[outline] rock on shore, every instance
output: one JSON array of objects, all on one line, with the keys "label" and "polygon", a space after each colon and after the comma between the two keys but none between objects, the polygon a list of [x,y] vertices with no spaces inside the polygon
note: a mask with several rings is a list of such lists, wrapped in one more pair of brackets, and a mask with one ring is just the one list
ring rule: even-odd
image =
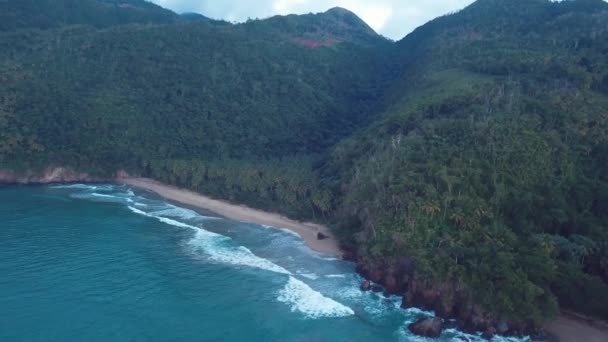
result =
[{"label": "rock on shore", "polygon": [[442,320],[437,317],[432,318],[428,318],[422,319],[410,325],[408,328],[412,333],[416,335],[421,336],[432,338],[436,338],[440,337],[442,330]]}]

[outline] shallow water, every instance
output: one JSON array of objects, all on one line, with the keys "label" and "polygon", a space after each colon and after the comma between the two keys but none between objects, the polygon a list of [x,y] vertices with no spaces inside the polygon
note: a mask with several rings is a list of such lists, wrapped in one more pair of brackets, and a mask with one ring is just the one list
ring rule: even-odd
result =
[{"label": "shallow water", "polygon": [[[355,273],[354,264],[325,257],[312,251],[295,235],[280,229],[231,221],[203,215],[168,203],[152,194],[123,186],[107,185],[71,185],[63,186],[0,188],[0,341],[323,341],[426,341],[408,334],[406,324],[430,313],[399,309],[400,298],[360,292],[361,278]],[[478,337],[447,330],[439,341],[451,341],[462,335],[475,342]]]}]

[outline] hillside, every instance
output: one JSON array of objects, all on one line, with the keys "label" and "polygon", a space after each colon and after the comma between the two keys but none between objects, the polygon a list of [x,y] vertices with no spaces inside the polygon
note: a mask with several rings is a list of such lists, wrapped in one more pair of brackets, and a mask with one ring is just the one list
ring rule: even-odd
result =
[{"label": "hillside", "polygon": [[[408,292],[403,305],[427,307],[446,317],[459,317],[470,330],[486,330],[490,325],[506,327],[511,334],[527,329],[517,324],[499,324],[520,317],[537,323],[557,313],[558,305],[607,318],[605,297],[607,273],[608,153],[608,94],[606,90],[608,41],[608,5],[601,1],[564,2],[480,0],[457,14],[439,18],[422,27],[398,43],[404,76],[389,94],[392,104],[373,125],[336,146],[325,172],[328,176],[342,172],[334,186],[344,199],[339,208],[351,224],[342,226],[342,234],[357,250],[361,271],[398,292]],[[473,309],[472,303],[482,304],[485,311]]]},{"label": "hillside", "polygon": [[179,15],[145,0],[22,0],[18,1],[12,0],[0,1],[0,31],[10,31],[28,29],[37,29],[42,30],[53,29],[73,25],[84,25],[99,28],[106,28],[119,25],[136,24],[156,25],[177,23],[200,22],[212,25],[231,25],[225,21],[211,19],[200,14],[192,13],[186,13]]},{"label": "hillside", "polygon": [[90,25],[100,28],[123,24],[136,23],[144,24],[149,23],[159,24],[176,22],[178,17],[175,13],[143,0],[22,0],[18,1],[10,0],[0,1],[0,31],[8,31],[20,29],[49,29],[69,25]]},{"label": "hillside", "polygon": [[[123,168],[209,192],[217,196],[256,202],[268,208],[277,206],[292,215],[320,215],[326,204],[301,207],[299,201],[312,196],[324,202],[329,195],[319,187],[312,163],[328,148],[369,121],[368,115],[376,105],[391,76],[386,70],[387,58],[383,53],[392,45],[360,21],[354,22],[348,15],[345,21],[329,12],[316,15],[280,17],[238,25],[209,25],[199,22],[158,25],[115,25],[101,30],[90,26],[63,26],[50,30],[20,30],[1,34],[0,76],[6,86],[2,90],[4,120],[0,122],[5,136],[0,142],[0,156],[6,165],[23,169],[42,167],[49,164],[65,165],[102,174]],[[319,39],[324,27],[334,40],[331,45],[318,48],[301,43],[301,39]],[[253,178],[248,173],[264,177],[262,185]],[[371,73],[366,67],[371,67],[380,72]],[[260,197],[259,191],[269,191]]]},{"label": "hillside", "polygon": [[[139,12],[111,1],[87,0],[72,8],[68,0],[60,13],[39,5],[11,10],[0,31],[0,128],[0,169],[39,170],[50,165],[60,165],[101,176],[110,176],[119,169],[255,207],[330,224],[357,260],[359,270],[392,293],[405,294],[404,305],[435,310],[442,317],[459,319],[464,329],[512,334],[529,333],[563,307],[607,319],[608,261],[608,4],[600,0],[551,1],[545,0],[480,0],[459,12],[432,20],[395,44],[382,38],[352,13],[339,7],[319,14],[281,16],[234,25],[218,22],[210,26],[205,17],[181,16],[144,2],[129,1]],[[85,15],[92,6],[101,6],[113,14],[92,19]]]},{"label": "hillside", "polygon": [[[245,31],[269,32],[278,30],[284,35],[288,35],[292,37],[293,41],[301,45],[310,47],[331,46],[343,42],[350,42],[359,44],[372,46],[377,45],[382,42],[378,35],[362,20],[353,13],[343,8],[335,7],[323,13],[302,15],[277,16],[264,20],[253,21],[239,27]],[[382,43],[389,43],[385,41]]]}]

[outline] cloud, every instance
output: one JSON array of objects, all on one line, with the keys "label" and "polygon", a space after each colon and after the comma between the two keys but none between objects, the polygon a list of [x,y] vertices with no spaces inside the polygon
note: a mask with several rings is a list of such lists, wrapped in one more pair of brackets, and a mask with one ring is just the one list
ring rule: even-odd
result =
[{"label": "cloud", "polygon": [[396,40],[402,38],[417,27],[436,17],[462,9],[475,0],[426,0],[422,1],[414,0],[331,0],[242,0],[150,0],[160,5],[178,12],[197,12],[212,18],[241,22],[251,18],[264,18],[279,14],[299,14],[323,12],[330,8],[337,6],[351,10],[364,20],[376,31],[388,37]]}]

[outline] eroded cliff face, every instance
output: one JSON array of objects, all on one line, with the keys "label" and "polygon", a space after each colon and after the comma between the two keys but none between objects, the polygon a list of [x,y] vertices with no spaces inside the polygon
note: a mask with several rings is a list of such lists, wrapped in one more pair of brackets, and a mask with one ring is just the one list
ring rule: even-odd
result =
[{"label": "eroded cliff face", "polygon": [[509,320],[499,317],[484,309],[479,303],[479,299],[462,282],[455,280],[444,280],[440,281],[426,278],[417,268],[416,259],[409,257],[372,257],[365,251],[364,242],[373,239],[374,233],[374,223],[369,210],[361,210],[356,214],[364,229],[359,234],[360,246],[349,249],[345,255],[357,264],[357,272],[373,283],[362,285],[362,289],[373,289],[381,285],[387,294],[402,296],[402,308],[419,308],[426,311],[433,311],[442,321],[442,329],[455,327],[463,331],[471,333],[482,332],[485,338],[490,339],[495,335],[521,336],[530,335],[536,340],[543,340],[543,331],[537,328],[533,323],[522,320]]},{"label": "eroded cliff face", "polygon": [[61,183],[84,182],[99,182],[108,181],[108,179],[93,177],[86,173],[80,173],[68,168],[60,167],[50,167],[40,172],[27,171],[19,173],[8,170],[0,170],[0,184],[38,184]]},{"label": "eroded cliff face", "polygon": [[416,264],[414,259],[405,257],[396,259],[370,260],[358,256],[354,258],[357,264],[357,270],[363,277],[383,286],[386,293],[403,297],[402,308],[417,308],[435,312],[436,316],[444,320],[441,328],[457,328],[463,331],[473,333],[482,332],[484,338],[491,339],[494,335],[519,336],[531,335],[534,340],[544,340],[544,332],[536,327],[532,322],[502,319],[490,313],[477,303],[475,296],[462,283],[455,281],[438,281],[426,280],[416,273]]}]

